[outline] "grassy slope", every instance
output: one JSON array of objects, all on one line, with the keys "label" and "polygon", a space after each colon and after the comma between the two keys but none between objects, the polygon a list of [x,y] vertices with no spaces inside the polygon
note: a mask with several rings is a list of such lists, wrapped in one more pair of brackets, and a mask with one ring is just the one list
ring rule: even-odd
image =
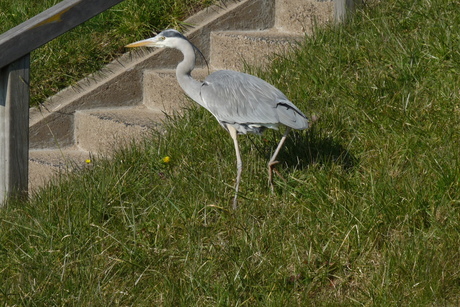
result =
[{"label": "grassy slope", "polygon": [[[458,2],[445,0],[419,1],[390,0],[358,16],[344,28],[320,30],[295,53],[275,59],[271,70],[257,73],[284,91],[300,108],[320,115],[320,120],[308,131],[293,134],[279,158],[285,162],[278,167],[285,180],[278,178],[275,196],[270,194],[266,182],[266,160],[281,134],[269,131],[264,138],[240,137],[245,166],[239,210],[229,211],[235,172],[232,140],[205,110],[195,107],[168,122],[166,135],[155,134],[142,146],[122,150],[113,162],[96,161],[92,169],[45,190],[27,204],[12,203],[0,214],[0,299],[10,304],[139,305],[273,305],[429,305],[458,304],[460,299],[460,170],[458,153],[459,143],[460,104]],[[170,163],[161,162],[164,156],[172,157]]]},{"label": "grassy slope", "polygon": [[[95,72],[124,52],[124,47],[127,43],[150,36],[154,32],[169,27],[181,28],[181,20],[206,6],[210,5],[213,0],[126,0],[107,11],[91,19],[82,25],[52,41],[32,53],[31,62],[31,105],[37,105],[63,88],[73,84],[89,74]],[[32,6],[30,0],[0,0],[0,33],[4,32],[60,2],[55,0],[34,0]]]}]

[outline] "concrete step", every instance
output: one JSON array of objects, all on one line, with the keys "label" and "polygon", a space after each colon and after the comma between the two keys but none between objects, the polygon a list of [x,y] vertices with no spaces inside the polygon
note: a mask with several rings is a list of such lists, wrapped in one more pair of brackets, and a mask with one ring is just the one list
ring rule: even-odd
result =
[{"label": "concrete step", "polygon": [[[145,71],[143,80],[144,92],[143,104],[149,108],[159,109],[167,114],[171,115],[175,112],[180,112],[190,102],[185,93],[180,87],[177,81],[175,71],[174,69],[165,69],[161,70],[151,70]],[[197,68],[192,71],[192,77],[198,80],[203,80],[210,72],[205,68]]]},{"label": "concrete step", "polygon": [[302,35],[308,35],[312,34],[313,26],[316,25],[321,25],[334,20],[334,1],[328,0],[276,0],[275,7],[275,23],[274,27],[279,31]]},{"label": "concrete step", "polygon": [[90,154],[75,147],[69,147],[69,148],[49,150],[29,150],[29,192],[33,192],[38,188],[45,185],[52,177],[57,175],[57,174],[69,172],[85,167],[89,165],[87,160],[91,159]]},{"label": "concrete step", "polygon": [[151,109],[144,107],[136,107],[134,108],[102,109],[98,110],[84,110],[75,112],[75,135],[76,145],[86,151],[110,156],[110,153],[115,149],[128,144],[133,141],[138,141],[143,137],[147,136],[151,129],[157,129],[161,127],[161,123],[165,115],[160,109]]},{"label": "concrete step", "polygon": [[211,67],[216,70],[221,69],[230,69],[240,71],[243,69],[245,64],[261,66],[265,65],[269,62],[270,56],[276,53],[282,54],[297,44],[301,40],[303,36],[294,34],[283,33],[275,30],[267,30],[265,31],[237,31],[215,32],[211,33]]}]

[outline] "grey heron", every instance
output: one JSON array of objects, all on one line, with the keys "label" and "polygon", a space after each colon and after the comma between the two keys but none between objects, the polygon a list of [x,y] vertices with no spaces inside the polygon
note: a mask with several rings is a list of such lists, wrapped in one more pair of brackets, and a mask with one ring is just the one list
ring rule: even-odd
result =
[{"label": "grey heron", "polygon": [[191,73],[195,66],[195,50],[201,53],[184,35],[173,29],[163,31],[154,37],[129,44],[125,47],[166,47],[178,49],[183,55],[183,60],[177,65],[176,72],[177,81],[186,94],[197,103],[211,112],[223,128],[229,132],[234,143],[237,162],[237,173],[233,203],[233,209],[237,208],[237,200],[242,170],[242,161],[237,138],[237,134],[245,134],[249,133],[262,134],[266,128],[277,129],[279,125],[285,125],[286,129],[274,153],[268,163],[269,183],[273,192],[272,174],[274,165],[278,163],[276,158],[291,129],[302,130],[308,128],[308,119],[281,91],[260,78],[244,73],[228,70],[220,70],[212,73],[206,77],[204,81],[199,81],[192,78]]}]

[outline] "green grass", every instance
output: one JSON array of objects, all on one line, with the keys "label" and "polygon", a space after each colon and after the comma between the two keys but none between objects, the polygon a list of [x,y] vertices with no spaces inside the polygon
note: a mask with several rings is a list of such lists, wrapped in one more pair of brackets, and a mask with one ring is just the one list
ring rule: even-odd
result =
[{"label": "green grass", "polygon": [[[180,29],[183,25],[182,20],[203,8],[211,4],[214,0],[126,0],[107,11],[91,19],[82,25],[50,42],[32,53],[31,58],[31,105],[36,106],[65,87],[75,84],[79,80],[88,75],[97,71],[127,50],[123,47],[130,42],[152,36],[153,32],[172,27]],[[0,34],[8,30],[58,3],[56,0],[34,0],[32,6],[29,0],[0,0]]]},{"label": "green grass", "polygon": [[[280,88],[303,110],[321,117],[310,130],[292,134],[278,159],[284,162],[277,167],[284,178],[277,177],[275,195],[271,194],[267,185],[266,163],[281,133],[269,131],[264,137],[240,137],[244,166],[239,210],[230,210],[236,169],[232,140],[205,109],[194,107],[166,122],[166,134],[153,133],[142,145],[121,150],[112,161],[97,160],[92,167],[46,188],[27,203],[11,202],[0,214],[0,299],[7,305],[55,305],[214,306],[218,305],[273,306],[310,305],[331,306],[407,306],[458,305],[460,300],[460,168],[458,155],[460,135],[459,28],[458,1],[437,0],[423,1],[389,0],[357,13],[354,20],[344,26],[318,30],[295,52],[275,58],[269,71],[254,71]],[[161,162],[164,156],[172,157],[169,163]]]}]

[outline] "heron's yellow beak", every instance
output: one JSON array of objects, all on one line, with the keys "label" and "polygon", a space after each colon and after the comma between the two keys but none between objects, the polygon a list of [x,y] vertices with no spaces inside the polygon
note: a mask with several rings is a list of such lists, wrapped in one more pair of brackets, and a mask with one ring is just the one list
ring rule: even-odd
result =
[{"label": "heron's yellow beak", "polygon": [[140,47],[155,47],[156,43],[153,39],[146,39],[144,40],[139,41],[126,45],[125,47],[129,48]]}]

